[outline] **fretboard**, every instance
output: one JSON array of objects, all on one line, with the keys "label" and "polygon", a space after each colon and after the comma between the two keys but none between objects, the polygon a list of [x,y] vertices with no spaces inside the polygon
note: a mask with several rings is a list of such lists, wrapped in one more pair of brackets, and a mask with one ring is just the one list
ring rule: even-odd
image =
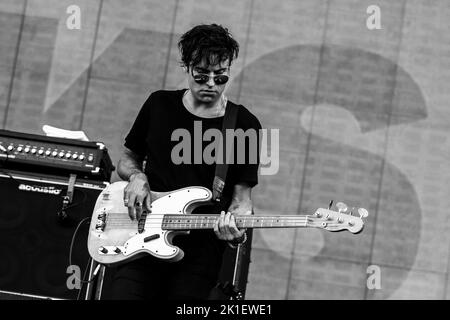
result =
[{"label": "fretboard", "polygon": [[[238,228],[269,228],[306,227],[309,216],[305,215],[281,216],[263,216],[249,215],[239,216],[240,215],[234,217]],[[203,229],[213,229],[218,218],[218,215],[165,215],[163,219],[162,226],[162,230],[180,230]]]}]

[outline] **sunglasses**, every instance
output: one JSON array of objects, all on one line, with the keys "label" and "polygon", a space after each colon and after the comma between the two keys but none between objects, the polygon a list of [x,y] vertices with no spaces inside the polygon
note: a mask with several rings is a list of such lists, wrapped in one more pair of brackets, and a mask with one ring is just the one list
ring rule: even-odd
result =
[{"label": "sunglasses", "polygon": [[[194,81],[199,84],[204,84],[208,83],[211,77],[209,75],[205,74],[192,74]],[[227,75],[217,75],[212,77],[215,84],[218,85],[222,85],[228,82],[229,78],[229,76]]]}]

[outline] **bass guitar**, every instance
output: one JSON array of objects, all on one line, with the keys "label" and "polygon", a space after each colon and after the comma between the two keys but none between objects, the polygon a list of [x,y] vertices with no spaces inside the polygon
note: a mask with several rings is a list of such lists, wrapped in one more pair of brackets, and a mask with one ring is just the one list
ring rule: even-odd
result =
[{"label": "bass guitar", "polygon": [[[88,242],[88,249],[91,256],[97,262],[108,265],[113,265],[148,254],[169,261],[177,261],[182,259],[184,252],[178,247],[171,244],[174,236],[196,229],[213,229],[219,215],[191,214],[196,207],[210,203],[212,196],[211,191],[203,187],[188,187],[169,192],[152,192],[151,213],[144,211],[138,221],[132,221],[128,215],[128,210],[123,201],[123,192],[128,182],[122,181],[112,183],[100,193],[95,205],[89,229]],[[362,218],[367,216],[367,210],[358,208],[359,217],[354,215],[345,213],[345,206],[336,211],[319,207],[313,215],[236,215],[235,220],[238,228],[317,228],[329,231],[348,231],[355,234],[360,232],[364,225]]]}]

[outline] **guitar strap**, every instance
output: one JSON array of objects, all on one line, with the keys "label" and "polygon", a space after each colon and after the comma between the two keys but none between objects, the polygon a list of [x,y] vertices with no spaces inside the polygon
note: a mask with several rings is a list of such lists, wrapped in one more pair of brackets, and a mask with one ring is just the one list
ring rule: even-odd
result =
[{"label": "guitar strap", "polygon": [[[230,158],[233,152],[227,152],[230,146],[233,147],[233,141],[226,141],[226,129],[235,129],[237,117],[238,110],[237,106],[231,103],[227,102],[222,127],[222,133],[216,155],[216,162],[215,175],[213,183],[213,201],[220,202],[226,179],[228,169],[228,165],[230,162]],[[224,149],[224,145],[226,146]]]}]

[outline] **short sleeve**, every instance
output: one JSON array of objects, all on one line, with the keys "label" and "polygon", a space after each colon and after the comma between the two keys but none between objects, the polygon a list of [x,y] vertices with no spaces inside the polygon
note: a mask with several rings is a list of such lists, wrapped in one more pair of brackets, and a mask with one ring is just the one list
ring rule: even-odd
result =
[{"label": "short sleeve", "polygon": [[[239,164],[235,158],[236,164],[234,165],[233,180],[233,184],[245,183],[252,187],[258,184],[258,171],[260,160],[260,135],[262,126],[257,118],[247,110],[245,110],[244,115],[242,122],[240,120],[240,128],[245,131],[248,130],[254,131],[257,138],[253,140],[249,139],[245,144],[245,164]],[[235,152],[237,151],[235,148]]]},{"label": "short sleeve", "polygon": [[140,156],[144,157],[146,153],[146,138],[149,130],[150,118],[150,110],[152,102],[152,95],[146,100],[146,101],[139,112],[128,134],[125,138],[124,146],[133,152]]}]

